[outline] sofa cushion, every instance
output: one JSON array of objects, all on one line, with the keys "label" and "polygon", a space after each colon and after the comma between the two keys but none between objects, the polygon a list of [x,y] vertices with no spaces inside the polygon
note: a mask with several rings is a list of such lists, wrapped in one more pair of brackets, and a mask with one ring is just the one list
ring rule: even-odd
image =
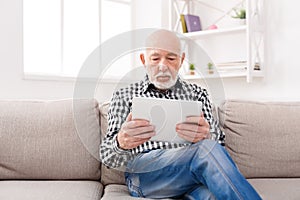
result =
[{"label": "sofa cushion", "polygon": [[[106,186],[104,190],[104,194],[102,198],[102,200],[139,200],[137,199],[144,200],[151,200],[148,198],[141,198],[133,197],[129,195],[129,190],[128,192],[127,186],[112,184],[107,186]],[[165,198],[165,200],[167,200],[170,198]]]},{"label": "sofa cushion", "polygon": [[274,179],[270,178],[268,178],[263,179],[247,179],[250,183],[256,190],[262,198],[262,199],[267,200],[281,200],[285,199],[292,200],[299,200],[300,198],[300,178],[278,178]]},{"label": "sofa cushion", "polygon": [[300,113],[300,102],[291,103],[267,102],[257,102],[229,100],[220,106],[219,111],[220,124],[226,135],[226,147],[232,157],[238,166],[241,172],[247,177],[300,177],[300,147],[299,143],[300,139],[300,125],[299,121]]},{"label": "sofa cushion", "polygon": [[101,198],[103,191],[103,187],[100,182],[96,181],[0,181],[0,199],[11,200],[64,200],[98,200]]},{"label": "sofa cushion", "polygon": [[107,185],[104,190],[104,194],[102,198],[102,200],[121,200],[119,199],[126,200],[132,200],[139,199],[143,199],[145,198],[141,198],[131,197],[127,188],[127,186],[123,185],[113,184],[109,184],[111,185]]},{"label": "sofa cushion", "polygon": [[100,177],[100,163],[96,156],[99,156],[100,132],[98,103],[94,100],[77,100],[67,99],[69,100],[47,101],[0,101],[0,179],[85,179],[98,180]]},{"label": "sofa cushion", "polygon": [[[101,169],[101,181],[104,185],[111,184],[125,184],[125,181],[124,172],[116,169],[110,169],[106,167],[106,166],[102,164]],[[107,119],[107,115],[109,107],[109,102],[105,102],[100,105],[101,129],[101,137],[103,138],[107,132],[108,123]]]}]

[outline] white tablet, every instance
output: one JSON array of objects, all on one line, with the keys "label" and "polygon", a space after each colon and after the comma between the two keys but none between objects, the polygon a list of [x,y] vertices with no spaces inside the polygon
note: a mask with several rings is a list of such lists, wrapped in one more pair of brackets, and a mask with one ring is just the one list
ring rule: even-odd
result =
[{"label": "white tablet", "polygon": [[178,136],[176,132],[176,124],[185,121],[186,116],[197,116],[201,115],[202,111],[202,103],[198,101],[176,100],[165,99],[144,97],[134,97],[132,103],[132,119],[145,119],[149,120],[151,124],[155,125],[156,135],[151,138],[151,140],[156,141],[164,141],[180,143],[191,143],[183,139]]}]

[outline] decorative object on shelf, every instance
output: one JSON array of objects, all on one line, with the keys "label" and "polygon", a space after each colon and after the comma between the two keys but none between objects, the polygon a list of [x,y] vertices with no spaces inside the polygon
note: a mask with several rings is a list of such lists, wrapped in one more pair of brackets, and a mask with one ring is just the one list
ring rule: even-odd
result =
[{"label": "decorative object on shelf", "polygon": [[183,33],[187,33],[187,29],[185,19],[184,14],[180,14],[180,19]]},{"label": "decorative object on shelf", "polygon": [[192,32],[199,31],[203,30],[201,28],[200,17],[196,15],[187,14],[185,15],[184,16],[185,22],[187,30],[187,32]]},{"label": "decorative object on shelf", "polygon": [[213,24],[214,25],[210,25],[208,28],[208,30],[211,30],[218,29],[217,25]]},{"label": "decorative object on shelf", "polygon": [[233,9],[234,13],[235,14],[231,17],[237,19],[238,19],[239,25],[245,25],[246,23],[246,10],[243,8],[241,8],[237,9],[239,8],[235,8]]},{"label": "decorative object on shelf", "polygon": [[260,64],[259,63],[255,63],[254,68],[254,70],[260,70]]},{"label": "decorative object on shelf", "polygon": [[239,9],[233,9],[235,13],[235,16],[232,16],[233,18],[246,19],[246,10],[243,8]]},{"label": "decorative object on shelf", "polygon": [[190,63],[189,68],[189,74],[191,75],[195,75],[195,67],[193,63]]},{"label": "decorative object on shelf", "polygon": [[213,65],[210,61],[208,64],[207,62],[208,72],[209,74],[213,74],[214,73],[213,66]]}]

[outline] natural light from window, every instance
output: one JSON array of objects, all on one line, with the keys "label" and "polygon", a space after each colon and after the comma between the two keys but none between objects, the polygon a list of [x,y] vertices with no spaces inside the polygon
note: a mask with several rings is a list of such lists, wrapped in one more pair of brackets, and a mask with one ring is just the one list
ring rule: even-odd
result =
[{"label": "natural light from window", "polygon": [[[91,0],[87,1],[83,0],[23,0],[23,38],[24,46],[23,50],[24,62],[24,74],[76,77],[83,63],[91,52],[100,45],[99,44],[121,33],[132,30],[131,7],[131,0]],[[115,77],[120,76],[128,71],[132,68],[131,56],[125,56],[112,65],[107,73]]]}]

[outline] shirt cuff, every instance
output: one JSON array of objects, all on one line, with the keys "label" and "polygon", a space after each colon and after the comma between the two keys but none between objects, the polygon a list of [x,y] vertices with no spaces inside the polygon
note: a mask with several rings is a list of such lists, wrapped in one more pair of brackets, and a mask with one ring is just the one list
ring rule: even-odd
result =
[{"label": "shirt cuff", "polygon": [[209,131],[210,137],[209,135],[208,139],[213,140],[217,140],[216,137],[216,135],[215,130],[211,129],[210,128],[210,133]]},{"label": "shirt cuff", "polygon": [[121,154],[128,154],[131,152],[128,150],[122,149],[119,145],[118,141],[117,140],[117,133],[113,138],[113,148],[116,153]]}]

